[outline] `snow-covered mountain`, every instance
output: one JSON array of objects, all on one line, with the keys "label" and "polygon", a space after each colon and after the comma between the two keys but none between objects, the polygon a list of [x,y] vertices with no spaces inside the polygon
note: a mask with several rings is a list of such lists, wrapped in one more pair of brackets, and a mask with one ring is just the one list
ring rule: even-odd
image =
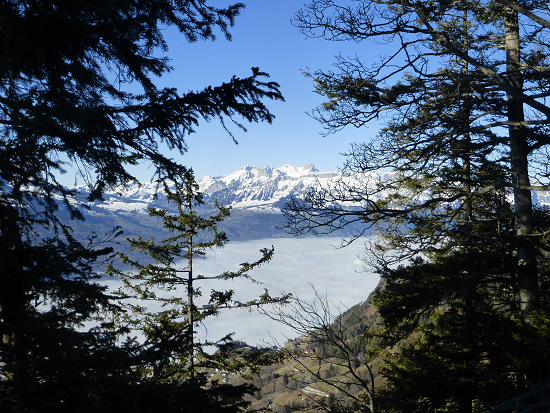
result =
[{"label": "snow-covered mountain", "polygon": [[[307,189],[320,185],[324,188],[333,187],[335,182],[342,178],[342,172],[325,172],[317,170],[313,164],[309,163],[302,167],[296,167],[287,164],[279,168],[273,168],[269,166],[264,168],[245,166],[229,175],[220,177],[205,177],[198,182],[206,198],[212,200],[217,199],[221,204],[239,209],[278,213],[292,197],[300,198]],[[388,173],[372,173],[361,178],[370,182],[388,179]],[[344,180],[358,180],[357,176],[344,177]]]},{"label": "snow-covered mountain", "polygon": [[[355,187],[368,187],[378,182],[387,180],[392,178],[393,172],[373,172],[346,176],[342,176],[342,172],[324,172],[316,169],[313,164],[309,163],[302,167],[296,167],[287,164],[279,168],[268,166],[263,168],[248,166],[244,166],[231,174],[217,177],[206,176],[199,180],[199,186],[204,195],[207,210],[213,206],[216,199],[221,205],[233,207],[233,211],[237,210],[260,213],[280,213],[285,204],[293,197],[300,198],[305,191],[314,186],[319,186],[326,189],[335,190],[348,183]],[[112,213],[146,213],[148,206],[160,207],[170,209],[162,192],[159,192],[156,183],[143,183],[131,185],[120,191],[115,190],[107,191],[104,195],[105,202],[96,202],[92,207],[92,213],[100,213],[108,211]],[[550,194],[543,192],[533,193],[533,199],[535,204],[546,206],[550,205]],[[87,188],[79,187],[83,200],[87,194]]]},{"label": "snow-covered mountain", "polygon": [[[244,210],[267,213],[279,213],[282,207],[293,197],[299,197],[309,188],[315,185],[329,186],[341,177],[342,172],[325,172],[317,170],[313,164],[309,163],[302,167],[296,167],[287,164],[279,168],[268,166],[264,168],[245,166],[228,175],[216,177],[207,176],[199,180],[199,186],[207,205],[213,205],[216,200],[222,205],[231,207],[238,210]],[[157,193],[157,185],[153,183],[143,183],[139,185],[131,185],[123,191],[107,191],[104,196],[105,202],[95,202],[94,209],[104,209],[114,212],[134,212],[145,213],[147,206],[166,207],[166,201],[162,193]],[[392,173],[376,172],[362,177],[367,186],[369,182],[388,179]],[[87,191],[83,186],[79,188],[84,196]],[[357,180],[357,176],[346,178]]]},{"label": "snow-covered mountain", "polygon": [[314,164],[307,164],[303,167],[299,168],[287,164],[280,168],[273,168],[269,166],[262,168],[245,166],[227,176],[215,177],[204,177],[199,182],[200,189],[207,199],[217,199],[222,205],[231,206],[238,209],[250,209],[261,210],[265,212],[279,212],[281,207],[293,196],[299,197],[307,188],[313,186],[318,179],[326,180],[334,178],[339,174],[335,172],[325,173],[315,169]]},{"label": "snow-covered mountain", "polygon": [[[232,207],[231,217],[219,225],[232,241],[242,241],[273,237],[284,237],[291,236],[280,228],[286,223],[280,209],[293,197],[299,197],[309,188],[315,185],[321,185],[326,188],[341,180],[358,180],[356,176],[342,176],[342,172],[325,172],[317,170],[312,163],[301,167],[286,165],[276,169],[270,166],[263,168],[245,166],[228,175],[216,177],[204,177],[198,181],[206,205],[197,212],[205,216],[213,211],[215,202]],[[79,238],[86,239],[90,233],[107,234],[114,228],[122,228],[126,237],[139,237],[160,239],[166,235],[157,219],[148,216],[147,206],[156,207],[170,210],[174,208],[174,204],[168,204],[162,191],[158,188],[156,183],[143,183],[128,186],[119,190],[111,190],[104,193],[104,200],[89,204],[90,208],[82,211],[87,219],[83,222],[71,222],[72,226]],[[366,186],[369,182],[388,179],[389,173],[373,173],[360,178]],[[82,202],[86,202],[88,190],[84,185],[73,188],[79,193],[78,197]],[[347,228],[337,236],[349,236]],[[60,199],[60,209],[64,209]],[[69,220],[69,213],[64,219]]]},{"label": "snow-covered mountain", "polygon": [[[263,168],[245,166],[228,175],[216,177],[205,177],[199,180],[200,190],[204,193],[205,209],[197,211],[203,216],[212,213],[216,199],[221,205],[232,207],[231,218],[221,223],[221,229],[226,232],[232,241],[242,241],[265,238],[291,236],[281,229],[287,223],[280,211],[292,197],[300,198],[308,189],[314,186],[329,190],[334,194],[337,190],[345,191],[346,184],[362,188],[372,187],[378,182],[384,182],[392,179],[393,174],[389,172],[371,172],[364,174],[344,175],[340,172],[325,172],[317,170],[312,163],[301,167],[287,165],[277,168],[268,166]],[[126,237],[162,238],[165,234],[157,219],[148,216],[147,211],[148,206],[172,209],[174,204],[167,204],[165,196],[155,183],[143,183],[139,185],[131,185],[119,191],[114,190],[104,193],[104,201],[92,204],[88,210],[82,210],[86,217],[84,222],[72,222],[71,225],[81,239],[87,239],[90,233],[107,234],[114,228],[122,228]],[[532,195],[536,205],[550,206],[550,193],[540,192]],[[358,228],[350,226],[333,235],[345,237]],[[76,187],[84,203],[88,193],[86,187]],[[65,219],[69,220],[69,213]],[[354,206],[360,208],[359,204]]]}]

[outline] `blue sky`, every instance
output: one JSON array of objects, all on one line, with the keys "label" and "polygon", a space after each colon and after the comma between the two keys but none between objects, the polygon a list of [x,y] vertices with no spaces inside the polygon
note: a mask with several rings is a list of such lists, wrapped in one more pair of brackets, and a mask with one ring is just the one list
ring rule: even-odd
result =
[{"label": "blue sky", "polygon": [[[257,67],[271,75],[271,80],[278,82],[286,102],[267,101],[268,108],[277,116],[272,125],[265,123],[247,125],[247,134],[233,126],[232,131],[240,144],[236,146],[216,120],[210,124],[203,122],[187,140],[189,150],[183,157],[174,153],[174,158],[184,165],[193,167],[196,177],[226,175],[245,165],[264,167],[268,165],[279,167],[287,163],[296,166],[302,166],[309,162],[314,163],[317,168],[326,171],[336,170],[344,162],[340,153],[347,150],[350,142],[367,140],[376,134],[376,127],[357,129],[352,128],[324,138],[319,135],[322,130],[321,125],[305,113],[322,102],[322,97],[312,92],[314,86],[300,71],[306,69],[330,69],[335,60],[335,56],[341,53],[346,56],[372,53],[367,46],[346,42],[329,42],[322,39],[306,39],[290,22],[294,14],[301,6],[302,2],[291,0],[257,0],[248,2],[232,29],[233,41],[228,43],[221,33],[215,43],[200,41],[192,44],[188,43],[174,31],[167,31],[169,46],[168,55],[175,70],[159,79],[159,85],[175,87],[181,92],[201,89],[209,85],[216,85],[229,80],[232,76],[245,77],[251,75],[251,67]],[[146,171],[138,177],[143,180],[150,178],[150,171]],[[211,3],[221,6],[232,2],[218,0]]]}]

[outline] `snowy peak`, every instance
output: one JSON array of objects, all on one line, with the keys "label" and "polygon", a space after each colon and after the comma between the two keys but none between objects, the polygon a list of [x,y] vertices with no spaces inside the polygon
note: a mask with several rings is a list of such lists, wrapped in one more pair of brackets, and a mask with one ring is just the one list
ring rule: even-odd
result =
[{"label": "snowy peak", "polygon": [[[311,162],[300,168],[287,164],[278,168],[268,166],[261,168],[247,165],[228,175],[216,177],[207,176],[197,181],[204,196],[206,209],[213,210],[215,201],[225,206],[230,206],[234,209],[247,210],[252,212],[277,213],[293,198],[301,198],[310,189],[318,186],[331,191],[346,190],[347,185],[357,188],[373,188],[377,183],[392,180],[395,174],[391,172],[373,171],[364,173],[346,174],[340,171],[332,172],[319,171]],[[104,195],[105,201],[91,204],[89,214],[116,213],[147,213],[148,206],[172,209],[173,205],[167,203],[161,188],[154,182],[139,184],[132,184],[122,189],[107,191]],[[542,192],[538,193],[532,192],[534,204],[544,206],[550,205],[550,193]],[[74,187],[80,194],[79,198],[84,202],[89,192],[85,186]],[[383,197],[384,193],[377,193],[376,197]],[[359,201],[354,207],[363,207]],[[60,209],[64,207],[60,199]]]},{"label": "snowy peak", "polygon": [[[319,172],[311,162],[302,167],[297,167],[287,164],[279,168],[274,168],[271,166],[267,166],[263,168],[253,167],[247,165],[228,175],[214,178],[206,176],[199,181],[204,185],[208,185],[212,181],[223,181],[227,186],[238,185],[239,182],[246,182],[252,180],[261,180],[266,181],[270,179],[299,179]],[[207,191],[204,187],[203,191]]]},{"label": "snowy peak", "polygon": [[284,174],[291,177],[299,177],[307,175],[319,173],[320,171],[316,169],[313,163],[308,163],[303,167],[299,167],[297,168],[291,165],[287,164],[280,168],[279,171]]},{"label": "snowy peak", "polygon": [[338,176],[339,172],[324,173],[316,169],[311,162],[302,167],[297,167],[287,164],[279,168],[268,166],[264,168],[245,166],[229,175],[218,177],[204,177],[199,181],[199,185],[206,198],[216,199],[223,205],[244,209],[254,209],[275,212],[280,212],[280,208],[293,196],[299,196],[319,179],[325,179]]},{"label": "snowy peak", "polygon": [[[216,177],[206,176],[198,181],[200,190],[203,194],[207,208],[212,208],[216,200],[222,205],[245,210],[274,213],[279,213],[286,203],[293,197],[300,198],[308,189],[321,184],[324,188],[331,187],[342,178],[346,180],[360,180],[362,186],[389,179],[391,173],[379,172],[372,172],[360,177],[356,175],[342,176],[342,172],[324,172],[315,168],[314,164],[308,163],[302,167],[297,167],[287,164],[279,168],[268,166],[261,168],[247,165],[228,175]],[[149,206],[171,209],[171,205],[167,205],[165,196],[155,182],[139,184],[132,184],[120,190],[107,191],[104,195],[105,202],[95,202],[92,206],[92,210],[99,212],[103,210],[123,212],[131,212],[146,213]],[[87,194],[86,187],[78,187],[83,200]]]}]

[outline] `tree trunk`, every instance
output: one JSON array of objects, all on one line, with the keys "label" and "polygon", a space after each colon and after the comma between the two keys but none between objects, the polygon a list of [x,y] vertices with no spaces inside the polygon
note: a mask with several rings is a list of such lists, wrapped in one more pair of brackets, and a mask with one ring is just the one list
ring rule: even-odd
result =
[{"label": "tree trunk", "polygon": [[[530,184],[528,169],[528,158],[529,150],[527,140],[527,130],[523,124],[524,120],[523,101],[508,94],[507,103],[508,119],[510,123],[509,131],[510,163],[512,175],[516,222],[517,246],[517,279],[519,292],[521,315],[524,321],[529,321],[529,314],[538,307],[539,299],[539,291],[535,251],[530,241],[534,226],[533,219],[531,192],[528,188]],[[507,76],[510,83],[519,90],[523,90],[523,78],[521,70],[518,14],[510,8],[504,7],[505,44],[507,63]]]},{"label": "tree trunk", "polygon": [[189,333],[189,343],[188,341],[189,353],[187,367],[190,377],[194,377],[194,347],[195,349],[194,340],[194,308],[193,273],[193,238],[194,237],[190,236],[189,246],[188,269],[187,292],[187,313]]}]

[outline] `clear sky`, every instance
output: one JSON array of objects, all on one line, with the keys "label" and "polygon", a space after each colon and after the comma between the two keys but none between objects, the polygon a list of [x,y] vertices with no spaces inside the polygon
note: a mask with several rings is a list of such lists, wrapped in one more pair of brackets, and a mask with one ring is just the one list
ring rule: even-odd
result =
[{"label": "clear sky", "polygon": [[[217,121],[208,124],[203,122],[187,140],[189,150],[183,157],[174,153],[174,158],[184,165],[193,167],[196,177],[226,175],[245,165],[264,167],[268,165],[278,167],[288,164],[302,166],[309,162],[314,163],[319,170],[334,171],[344,162],[340,153],[347,150],[350,142],[363,141],[376,134],[376,127],[357,129],[352,128],[326,138],[320,137],[321,125],[305,113],[322,102],[322,97],[312,92],[314,86],[300,71],[306,69],[330,69],[338,54],[353,56],[356,52],[363,56],[369,53],[368,46],[345,42],[329,42],[322,39],[306,39],[290,22],[294,14],[301,6],[303,2],[291,0],[255,0],[246,2],[246,7],[238,17],[232,30],[233,42],[227,42],[221,33],[215,42],[199,42],[190,44],[170,30],[167,34],[170,48],[168,54],[175,70],[160,79],[159,85],[175,87],[181,92],[201,89],[209,85],[218,85],[234,76],[245,77],[251,75],[251,67],[257,67],[271,75],[271,80],[278,82],[286,102],[265,101],[276,118],[272,124],[263,123],[246,125],[249,132],[245,133],[233,126],[232,130],[239,144],[235,145]],[[216,0],[211,3],[220,6],[234,2],[225,0]],[[139,176],[142,180],[150,178],[150,172]]]}]

